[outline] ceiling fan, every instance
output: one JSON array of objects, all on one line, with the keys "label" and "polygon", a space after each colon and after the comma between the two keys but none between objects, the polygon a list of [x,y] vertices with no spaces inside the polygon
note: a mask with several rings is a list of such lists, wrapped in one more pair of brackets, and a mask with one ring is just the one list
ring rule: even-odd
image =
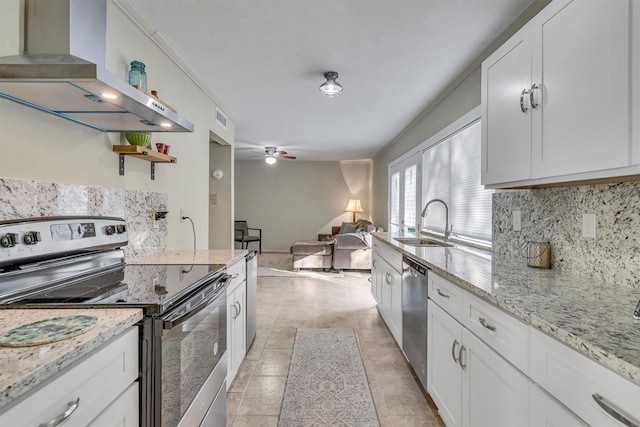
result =
[{"label": "ceiling fan", "polygon": [[296,156],[289,156],[286,151],[277,151],[277,147],[271,146],[267,146],[265,149],[265,158],[267,164],[275,164],[277,159],[278,158],[294,160],[296,159]]}]

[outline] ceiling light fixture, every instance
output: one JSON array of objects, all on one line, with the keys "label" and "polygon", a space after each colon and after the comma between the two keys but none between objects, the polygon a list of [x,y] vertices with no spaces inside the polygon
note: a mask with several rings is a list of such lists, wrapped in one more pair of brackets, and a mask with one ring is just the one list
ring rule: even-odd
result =
[{"label": "ceiling light fixture", "polygon": [[265,160],[268,165],[272,165],[276,163],[277,159],[273,155],[269,156],[269,154],[265,159]]},{"label": "ceiling light fixture", "polygon": [[334,71],[330,71],[323,73],[326,80],[323,84],[320,85],[319,89],[324,96],[330,97],[334,97],[338,95],[342,92],[343,88],[336,80],[338,77],[338,73]]}]

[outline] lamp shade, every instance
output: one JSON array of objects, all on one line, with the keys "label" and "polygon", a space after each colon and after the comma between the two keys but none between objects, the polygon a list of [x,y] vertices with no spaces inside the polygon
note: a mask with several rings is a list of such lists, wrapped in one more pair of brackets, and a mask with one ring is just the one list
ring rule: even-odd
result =
[{"label": "lamp shade", "polygon": [[364,211],[361,205],[361,201],[358,199],[349,199],[348,202],[347,208],[344,210],[347,212],[364,212]]}]

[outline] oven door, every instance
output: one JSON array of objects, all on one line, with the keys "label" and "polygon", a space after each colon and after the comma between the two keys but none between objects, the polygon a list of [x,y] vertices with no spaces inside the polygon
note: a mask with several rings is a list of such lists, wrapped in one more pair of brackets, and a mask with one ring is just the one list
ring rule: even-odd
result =
[{"label": "oven door", "polygon": [[[217,392],[223,387],[226,375],[226,287],[232,276],[225,275],[216,282],[202,288],[192,297],[161,318],[156,319],[156,325],[162,327],[161,337],[156,337],[154,372],[154,426],[171,427],[182,425],[199,426],[212,405]],[[224,286],[220,286],[220,279],[225,281]]]}]

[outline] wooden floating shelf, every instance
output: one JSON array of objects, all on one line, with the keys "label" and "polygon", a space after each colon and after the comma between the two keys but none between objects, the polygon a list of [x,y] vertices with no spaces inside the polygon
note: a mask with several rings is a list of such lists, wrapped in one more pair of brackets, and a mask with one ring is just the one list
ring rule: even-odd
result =
[{"label": "wooden floating shelf", "polygon": [[157,152],[149,148],[132,145],[114,145],[112,151],[119,154],[119,174],[124,176],[124,162],[125,156],[128,156],[145,160],[151,162],[151,179],[155,180],[155,163],[177,163],[177,158]]},{"label": "wooden floating shelf", "polygon": [[134,157],[143,159],[149,161],[159,163],[177,163],[177,158],[167,155],[160,153],[149,148],[139,146],[129,145],[113,145],[113,151],[119,154],[128,155]]}]

